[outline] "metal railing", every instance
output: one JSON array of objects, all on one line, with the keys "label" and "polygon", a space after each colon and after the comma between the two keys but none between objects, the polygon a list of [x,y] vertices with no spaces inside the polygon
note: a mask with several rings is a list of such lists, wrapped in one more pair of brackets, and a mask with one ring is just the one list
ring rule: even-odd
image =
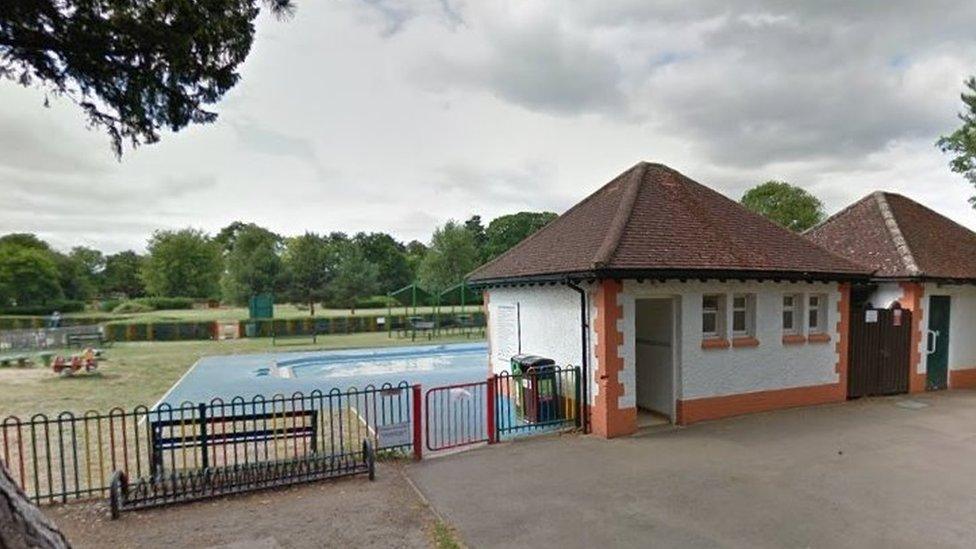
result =
[{"label": "metal railing", "polygon": [[396,441],[386,446],[377,434],[386,425],[414,424],[414,389],[405,382],[373,387],[283,396],[222,399],[171,406],[166,403],[154,409],[139,405],[128,411],[116,407],[106,413],[91,411],[78,415],[66,411],[51,417],[39,413],[25,420],[13,415],[0,421],[0,459],[34,503],[51,503],[107,495],[113,472],[122,470],[131,478],[160,475],[180,471],[279,461],[309,455],[342,456],[358,452],[364,439],[370,440],[376,449],[391,451],[412,450],[413,442]]},{"label": "metal railing", "polygon": [[481,443],[494,442],[511,437],[580,427],[580,371],[578,367],[531,369],[527,372],[514,374],[505,372],[492,376],[484,381],[431,388],[426,393],[424,406],[426,446],[429,451],[443,451]]}]

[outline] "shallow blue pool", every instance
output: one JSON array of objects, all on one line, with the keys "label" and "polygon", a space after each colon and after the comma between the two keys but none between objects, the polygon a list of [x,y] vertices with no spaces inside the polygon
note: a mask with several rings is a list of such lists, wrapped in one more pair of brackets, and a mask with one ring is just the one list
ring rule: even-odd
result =
[{"label": "shallow blue pool", "polygon": [[428,387],[486,380],[488,373],[488,352],[486,343],[460,344],[302,352],[216,356],[202,359],[181,378],[159,402],[175,406],[183,402],[205,402],[217,397],[227,400],[237,395],[249,399],[256,395],[271,396],[278,393],[289,395],[295,392],[307,393],[316,389],[326,392],[334,388],[345,390],[351,387],[362,388],[367,385],[396,384],[403,381]]}]

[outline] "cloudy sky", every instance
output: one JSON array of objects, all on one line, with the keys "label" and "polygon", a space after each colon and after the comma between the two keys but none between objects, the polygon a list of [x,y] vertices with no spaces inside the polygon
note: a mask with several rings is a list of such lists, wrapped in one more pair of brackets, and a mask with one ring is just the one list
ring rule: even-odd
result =
[{"label": "cloudy sky", "polygon": [[283,233],[383,230],[402,238],[427,240],[434,225],[478,213],[486,218],[527,209],[562,211],[638,160],[663,162],[737,200],[748,187],[771,178],[789,180],[822,198],[831,213],[876,188],[901,192],[975,229],[976,215],[966,202],[974,189],[952,172],[932,143],[956,126],[963,79],[976,71],[976,3],[931,1],[797,2],[617,1],[298,0],[297,14],[286,23],[263,17],[240,84],[220,103],[218,123],[191,128],[115,159],[104,133],[86,130],[81,113],[69,103],[43,108],[43,93],[0,80],[0,232],[34,231],[61,248],[84,244],[108,250],[142,249],[152,229],[192,226],[214,231],[234,220],[253,221]]}]

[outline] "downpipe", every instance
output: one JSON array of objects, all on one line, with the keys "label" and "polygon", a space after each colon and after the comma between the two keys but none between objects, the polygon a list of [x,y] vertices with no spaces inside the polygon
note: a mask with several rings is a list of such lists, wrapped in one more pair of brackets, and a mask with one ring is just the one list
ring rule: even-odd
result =
[{"label": "downpipe", "polygon": [[582,399],[580,412],[582,416],[582,428],[584,433],[590,433],[589,402],[589,370],[588,357],[589,353],[588,336],[589,329],[588,308],[588,302],[585,290],[579,286],[573,281],[568,278],[565,282],[568,287],[578,292],[580,296],[581,356],[581,377],[580,382],[582,386]]}]

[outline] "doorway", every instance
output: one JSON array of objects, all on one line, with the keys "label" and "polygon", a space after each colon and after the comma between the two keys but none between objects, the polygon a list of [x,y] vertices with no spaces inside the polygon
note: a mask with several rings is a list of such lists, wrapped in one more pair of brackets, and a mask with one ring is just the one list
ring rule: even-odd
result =
[{"label": "doorway", "polygon": [[949,296],[931,296],[929,300],[929,317],[926,346],[927,352],[926,368],[927,390],[939,390],[947,388],[948,374],[949,342],[950,314],[951,304]]},{"label": "doorway", "polygon": [[674,414],[674,366],[675,362],[674,329],[674,304],[672,298],[658,298],[654,299],[637,299],[636,304],[636,369],[635,373],[636,389],[635,393],[638,412],[638,426],[644,426],[656,423],[673,422]]}]

